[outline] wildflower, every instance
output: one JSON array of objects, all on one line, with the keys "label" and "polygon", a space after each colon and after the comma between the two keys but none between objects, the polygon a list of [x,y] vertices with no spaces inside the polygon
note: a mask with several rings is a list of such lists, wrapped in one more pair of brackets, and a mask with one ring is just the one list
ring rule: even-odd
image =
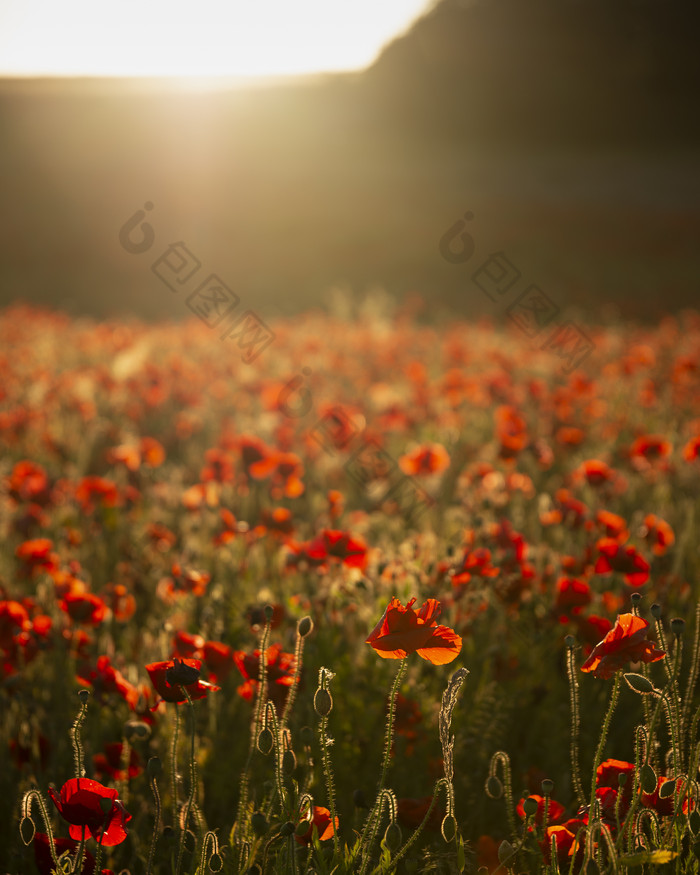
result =
[{"label": "wildflower", "polygon": [[[201,661],[197,659],[183,659],[175,658],[174,660],[162,661],[146,665],[146,670],[155,689],[163,701],[181,704],[188,700],[181,688],[184,687],[192,700],[205,698],[209,691],[218,691],[220,687],[200,680],[198,674],[201,667]],[[177,677],[173,678],[173,672],[182,671],[187,672],[187,668],[197,673],[196,678],[190,682],[188,677],[184,684],[180,684]],[[154,710],[160,704],[160,700],[150,709]]]},{"label": "wildflower", "polygon": [[407,454],[400,457],[398,461],[401,469],[406,475],[423,475],[440,473],[448,468],[450,463],[450,458],[444,446],[437,443],[420,445]]},{"label": "wildflower", "polygon": [[675,535],[670,525],[664,520],[652,514],[648,514],[645,518],[642,530],[643,537],[651,547],[652,552],[658,556],[664,555],[667,551],[675,542]]},{"label": "wildflower", "polygon": [[307,559],[314,565],[325,565],[332,559],[338,560],[343,564],[363,570],[367,563],[367,548],[363,540],[356,536],[352,536],[348,533],[336,530],[324,529],[318,536],[305,546],[304,552]]},{"label": "wildflower", "polygon": [[325,841],[333,837],[337,830],[339,825],[339,818],[337,817],[332,821],[329,810],[323,807],[318,806],[314,806],[312,811],[307,818],[309,825],[308,829],[303,835],[295,834],[296,842],[302,845],[306,845],[311,844],[314,827],[317,829],[319,841]]},{"label": "wildflower", "polygon": [[632,545],[624,546],[620,544],[614,538],[602,538],[595,544],[600,554],[595,565],[595,572],[604,574],[613,571],[623,574],[627,584],[634,587],[638,587],[646,583],[649,577],[650,565]]},{"label": "wildflower", "polygon": [[[551,824],[559,821],[565,810],[563,805],[550,797],[548,801],[547,818],[547,822]],[[529,798],[535,800],[537,804],[537,809],[535,815],[535,823],[540,826],[544,821],[545,801],[545,797],[537,794],[532,794]],[[517,812],[521,819],[525,820],[526,814],[524,807],[525,797],[520,799],[516,808]]]},{"label": "wildflower", "polygon": [[433,664],[446,664],[452,662],[459,654],[463,640],[452,629],[435,623],[441,611],[440,603],[434,599],[428,599],[419,610],[413,608],[416,598],[411,599],[405,608],[395,596],[390,602],[384,614],[366,641],[383,658],[402,659],[414,652]]},{"label": "wildflower", "polygon": [[575,578],[567,577],[560,577],[556,584],[556,595],[555,606],[558,611],[570,612],[575,614],[592,601],[592,596],[590,587],[586,581]]},{"label": "wildflower", "polygon": [[[277,714],[281,714],[286,703],[289,689],[294,683],[295,665],[294,654],[283,652],[280,646],[275,644],[269,647],[265,653],[267,685],[267,696],[274,703]],[[251,702],[258,686],[260,651],[256,649],[251,655],[241,651],[233,652],[233,659],[236,666],[245,680],[244,684],[238,687],[237,691],[240,696]]]},{"label": "wildflower", "polygon": [[122,781],[136,776],[143,772],[142,763],[137,751],[131,747],[128,766],[125,771],[122,761],[123,744],[119,742],[105,743],[103,752],[93,755],[93,767],[96,774],[101,777],[105,777],[113,781]]},{"label": "wildflower", "polygon": [[[41,875],[52,875],[56,870],[51,853],[49,840],[47,834],[36,832],[32,844],[33,844],[36,867]],[[78,847],[78,840],[54,836],[54,845],[56,853],[59,858],[66,852],[73,853]],[[81,875],[94,875],[95,859],[89,851],[84,850],[84,862]]]},{"label": "wildflower", "polygon": [[96,626],[103,622],[107,614],[107,608],[102,599],[95,595],[90,593],[79,594],[67,593],[61,602],[60,607],[73,621],[86,625]]},{"label": "wildflower", "polygon": [[[79,841],[84,833],[97,839],[105,846],[118,845],[127,838],[126,824],[132,818],[118,798],[118,791],[106,787],[94,780],[83,778],[75,778],[67,781],[62,787],[59,795],[54,788],[49,787],[49,795],[62,817],[70,824],[69,831],[71,838]],[[102,800],[111,800],[111,807],[104,811],[102,805]]]},{"label": "wildflower", "polygon": [[110,656],[103,655],[98,658],[95,669],[81,670],[78,679],[81,684],[94,686],[96,696],[101,697],[105,694],[115,693],[123,698],[132,710],[136,709],[139,697],[139,690],[125,679],[122,674],[111,665]]},{"label": "wildflower", "polygon": [[655,645],[645,637],[650,623],[630,612],[618,616],[614,627],[595,647],[581,668],[583,672],[593,672],[597,678],[608,679],[628,662],[655,662],[663,658],[665,652],[656,649]]}]

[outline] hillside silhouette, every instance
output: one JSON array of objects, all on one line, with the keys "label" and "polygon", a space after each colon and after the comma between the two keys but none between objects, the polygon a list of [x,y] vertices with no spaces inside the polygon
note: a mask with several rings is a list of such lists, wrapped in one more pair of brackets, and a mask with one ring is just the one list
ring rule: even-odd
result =
[{"label": "hillside silhouette", "polygon": [[[253,88],[222,82],[210,90],[188,90],[164,80],[5,80],[0,83],[2,226],[0,240],[2,304],[18,298],[82,313],[180,319],[191,314],[151,271],[152,262],[169,244],[184,241],[207,273],[215,272],[245,303],[270,316],[325,304],[333,286],[345,286],[358,295],[378,284],[395,296],[417,293],[431,303],[430,312],[449,307],[470,314],[501,315],[470,280],[475,269],[491,252],[506,251],[526,281],[538,284],[559,304],[594,314],[611,305],[623,315],[651,318],[668,309],[696,304],[700,218],[699,119],[694,109],[700,76],[694,41],[699,12],[690,3],[673,0],[662,5],[642,0],[483,0],[471,3],[443,0],[387,47],[367,70],[354,74],[309,77]],[[151,254],[131,255],[119,243],[119,228],[148,201],[156,240]],[[476,251],[469,265],[448,264],[439,253],[440,238],[468,210]]]}]

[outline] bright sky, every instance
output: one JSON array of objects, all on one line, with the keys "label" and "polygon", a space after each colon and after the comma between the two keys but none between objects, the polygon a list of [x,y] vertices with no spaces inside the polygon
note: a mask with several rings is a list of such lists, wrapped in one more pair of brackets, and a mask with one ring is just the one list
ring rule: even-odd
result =
[{"label": "bright sky", "polygon": [[403,30],[430,5],[429,0],[187,0],[14,0],[0,0],[0,75],[244,76],[297,74],[362,68],[373,60],[386,42]]}]

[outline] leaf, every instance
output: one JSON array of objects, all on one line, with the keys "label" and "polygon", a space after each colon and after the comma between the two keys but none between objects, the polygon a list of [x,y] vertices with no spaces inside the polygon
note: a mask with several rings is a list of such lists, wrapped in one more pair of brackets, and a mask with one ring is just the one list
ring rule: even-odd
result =
[{"label": "leaf", "polygon": [[466,862],[463,837],[462,839],[460,834],[457,852],[457,864],[459,872],[463,872],[465,867]]},{"label": "leaf", "polygon": [[667,850],[657,850],[649,852],[639,852],[621,857],[618,861],[618,865],[636,866],[640,866],[648,863],[656,865],[660,865],[669,862],[678,856],[678,852]]}]

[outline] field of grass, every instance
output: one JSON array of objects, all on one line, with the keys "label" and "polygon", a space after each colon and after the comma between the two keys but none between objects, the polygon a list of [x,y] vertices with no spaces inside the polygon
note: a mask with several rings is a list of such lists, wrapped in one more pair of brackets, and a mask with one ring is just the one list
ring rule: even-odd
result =
[{"label": "field of grass", "polygon": [[271,323],[270,343],[253,349],[242,335],[224,342],[202,322],[144,324],[134,320],[99,322],[19,305],[0,311],[0,437],[0,826],[0,864],[8,875],[50,871],[155,873],[698,872],[698,635],[700,436],[700,315],[690,310],[646,328],[629,324],[581,325],[591,351],[577,358],[546,329],[531,339],[516,326],[448,319],[419,322],[420,300],[399,307],[371,300],[342,317],[314,311]]}]

